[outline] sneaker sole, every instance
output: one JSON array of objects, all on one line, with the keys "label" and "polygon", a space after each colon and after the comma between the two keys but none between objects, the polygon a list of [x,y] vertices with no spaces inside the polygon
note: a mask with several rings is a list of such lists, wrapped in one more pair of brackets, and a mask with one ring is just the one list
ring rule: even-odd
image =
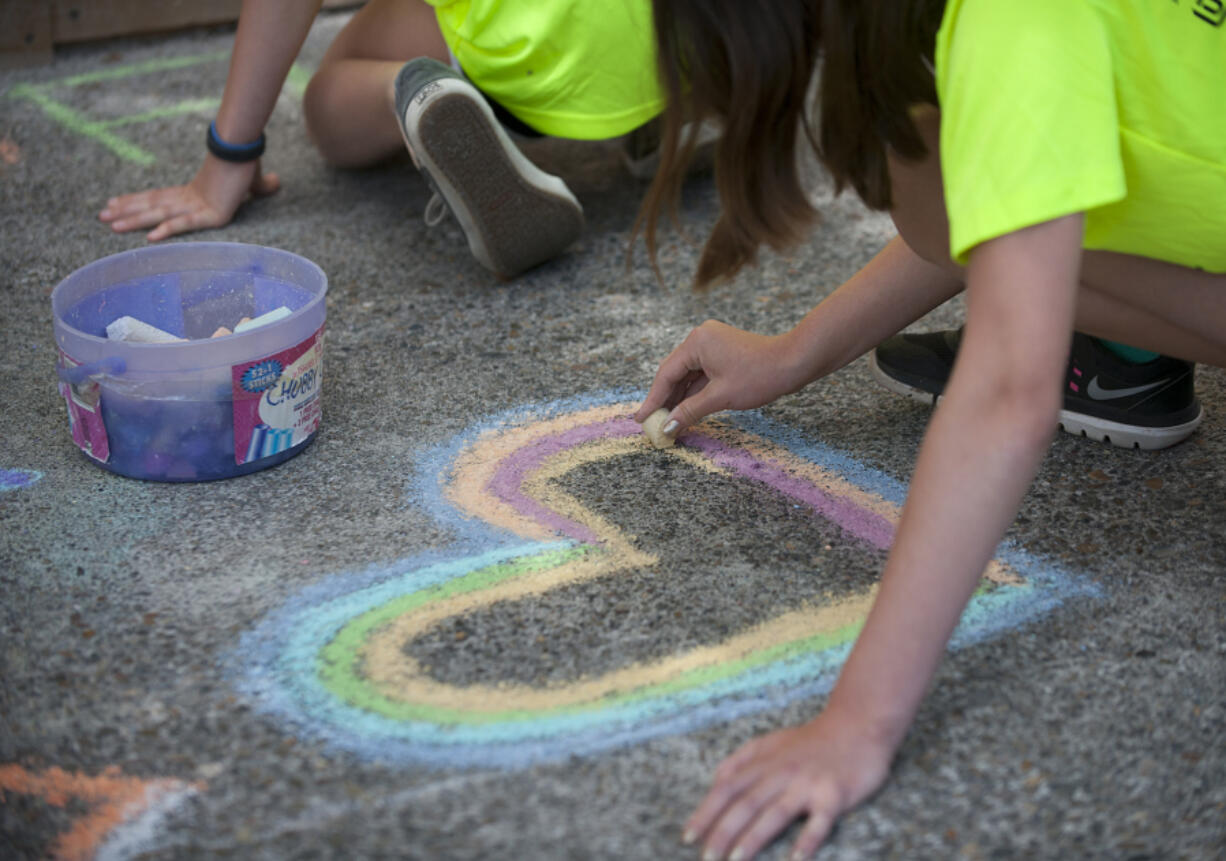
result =
[{"label": "sneaker sole", "polygon": [[414,162],[459,221],[473,254],[486,268],[507,279],[560,254],[578,238],[583,228],[583,209],[562,180],[539,169],[515,146],[485,103],[464,80],[443,79],[427,83],[410,101],[401,131]]},{"label": "sneaker sole", "polygon": [[[1195,418],[1182,424],[1158,428],[1149,428],[1133,425],[1127,425],[1064,410],[1060,410],[1058,427],[1065,432],[1126,449],[1157,450],[1172,446],[1184,440],[1193,433],[1203,418],[1203,408],[1199,408]],[[871,372],[878,383],[891,392],[902,395],[929,406],[934,406],[941,400],[942,396],[902,382],[890,376],[879,366],[875,352],[869,356]]]}]

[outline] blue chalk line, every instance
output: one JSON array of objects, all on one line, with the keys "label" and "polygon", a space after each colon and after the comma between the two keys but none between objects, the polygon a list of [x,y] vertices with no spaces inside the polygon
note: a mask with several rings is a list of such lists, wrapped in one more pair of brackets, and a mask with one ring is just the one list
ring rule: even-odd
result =
[{"label": "blue chalk line", "polygon": [[[573,540],[526,542],[515,534],[460,512],[447,502],[444,491],[448,473],[460,453],[483,433],[605,405],[642,399],[644,392],[617,390],[510,410],[484,419],[447,442],[420,452],[405,501],[423,509],[455,535],[450,547],[418,554],[393,563],[329,576],[297,593],[245,634],[227,661],[243,692],[254,700],[258,709],[331,746],[368,759],[403,766],[519,769],[541,762],[600,753],[666,735],[679,734],[825,694],[832,686],[852,644],[844,643],[817,652],[788,655],[764,666],[694,688],[603,707],[481,724],[453,724],[395,719],[345,703],[323,685],[318,669],[319,653],[350,620],[396,599],[440,585],[487,566],[575,546]],[[972,598],[950,642],[950,649],[961,649],[1039,619],[1069,598],[1099,596],[1095,585],[1006,542],[995,556],[1026,577],[1026,585],[988,590]],[[907,495],[905,484],[757,413],[738,413],[727,417],[733,426],[766,439],[899,506]]]},{"label": "blue chalk line", "polygon": [[43,473],[37,470],[15,469],[0,468],[0,492],[10,491],[28,488],[43,478]]}]

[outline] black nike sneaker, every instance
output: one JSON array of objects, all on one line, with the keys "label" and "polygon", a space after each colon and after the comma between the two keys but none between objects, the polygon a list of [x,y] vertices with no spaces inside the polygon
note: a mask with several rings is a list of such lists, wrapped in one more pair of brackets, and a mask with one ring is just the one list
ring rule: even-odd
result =
[{"label": "black nike sneaker", "polygon": [[[1163,356],[1141,364],[1123,362],[1091,336],[1075,332],[1065,378],[1064,403],[1058,423],[1063,430],[1124,448],[1159,449],[1173,445],[1190,436],[1202,419],[1202,409],[1194,393],[1194,363]],[[890,337],[875,349],[871,357],[871,369],[876,379],[888,389],[932,405],[939,399],[950,375],[962,333],[961,329],[924,334],[903,334]]]}]

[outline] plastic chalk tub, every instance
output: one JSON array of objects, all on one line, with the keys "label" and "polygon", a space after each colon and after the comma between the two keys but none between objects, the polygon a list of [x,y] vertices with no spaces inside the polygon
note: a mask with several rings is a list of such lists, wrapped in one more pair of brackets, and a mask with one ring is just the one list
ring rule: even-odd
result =
[{"label": "plastic chalk tub", "polygon": [[[73,272],[56,287],[51,296],[58,360],[59,389],[66,401],[73,441],[101,467],[130,477],[159,481],[206,481],[254,472],[290,459],[313,440],[321,421],[322,356],[327,277],[319,267],[303,257],[278,249],[235,243],[189,242],[145,247],[106,257]],[[167,343],[142,343],[108,338],[107,327],[127,317],[181,339]],[[239,333],[211,337],[218,328],[232,329],[244,318],[275,320]]]}]

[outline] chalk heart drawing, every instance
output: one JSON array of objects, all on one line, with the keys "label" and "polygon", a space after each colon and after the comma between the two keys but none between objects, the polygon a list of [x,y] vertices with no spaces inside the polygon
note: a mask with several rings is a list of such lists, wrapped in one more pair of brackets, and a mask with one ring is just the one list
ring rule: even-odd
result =
[{"label": "chalk heart drawing", "polygon": [[[512,411],[480,422],[444,445],[424,451],[410,486],[409,503],[426,509],[457,536],[452,547],[368,570],[331,576],[300,592],[242,637],[233,659],[241,688],[265,711],[334,746],[384,762],[437,766],[519,768],[538,762],[603,751],[769,709],[829,690],[871,605],[876,589],[794,609],[721,642],[544,688],[521,683],[456,685],[439,680],[407,653],[405,645],[445,621],[499,602],[531,598],[559,587],[656,563],[657,558],[561,488],[559,478],[582,465],[651,451],[631,416],[639,393],[611,392]],[[765,486],[800,507],[837,525],[846,540],[879,550],[889,546],[905,495],[903,484],[755,413],[739,413],[685,432],[679,445],[654,455],[679,459],[699,470]],[[1093,586],[1017,548],[1002,545],[964,615],[950,647],[959,648],[1039,617],[1070,596],[1095,594]]]}]

